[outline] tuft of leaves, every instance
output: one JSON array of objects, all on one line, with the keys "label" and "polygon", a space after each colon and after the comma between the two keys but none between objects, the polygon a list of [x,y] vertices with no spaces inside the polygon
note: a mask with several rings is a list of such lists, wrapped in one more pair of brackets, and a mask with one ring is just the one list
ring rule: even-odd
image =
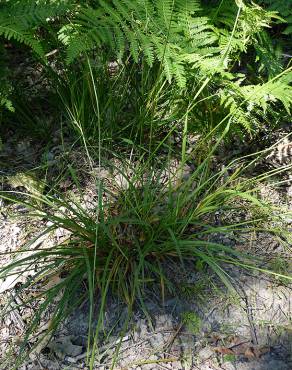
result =
[{"label": "tuft of leaves", "polygon": [[[160,282],[162,297],[166,289],[172,290],[172,283],[167,276],[165,269],[173,262],[180,263],[183,269],[186,261],[190,262],[201,271],[210,268],[228,288],[233,289],[232,281],[224,267],[228,264],[234,264],[243,268],[263,270],[257,266],[259,259],[245,254],[217,240],[215,236],[232,232],[236,235],[250,231],[264,230],[275,235],[284,232],[276,227],[265,228],[265,222],[272,220],[276,225],[278,220],[277,211],[256,196],[255,186],[267,175],[251,180],[240,179],[241,173],[235,162],[216,173],[210,173],[209,169],[213,148],[202,163],[186,180],[178,175],[178,185],[171,176],[163,186],[163,170],[143,165],[135,170],[134,176],[130,177],[121,170],[117,168],[127,186],[121,187],[115,197],[103,187],[102,182],[98,181],[98,198],[94,208],[89,209],[83,205],[83,194],[81,188],[79,198],[69,199],[61,195],[57,197],[49,194],[14,192],[1,192],[2,199],[19,203],[29,209],[31,218],[49,221],[49,225],[37,236],[18,249],[16,257],[8,264],[0,269],[0,279],[15,279],[23,274],[29,275],[26,282],[17,290],[17,294],[22,294],[29,287],[39,292],[32,300],[41,302],[28,328],[20,352],[21,358],[25,353],[25,345],[31,335],[36,331],[41,317],[52,304],[55,308],[47,335],[55,330],[58,326],[87,295],[91,304],[90,319],[93,320],[94,297],[98,292],[100,299],[97,328],[95,333],[89,333],[89,346],[93,345],[92,355],[90,364],[93,369],[95,351],[104,316],[105,306],[111,291],[117,294],[128,305],[130,313],[135,302],[145,308],[143,298],[150,282]],[[37,241],[61,228],[67,230],[67,238],[51,247],[44,247]],[[225,215],[219,223],[215,223],[215,215],[218,210]],[[23,301],[24,306],[31,302],[31,297]],[[55,279],[56,274],[62,274],[63,278]],[[12,309],[9,301],[6,312]],[[87,291],[83,290],[84,282],[88,287]],[[49,284],[50,279],[55,280],[53,284]],[[200,325],[197,321],[192,320],[195,325]],[[106,196],[107,201],[101,201]]]}]

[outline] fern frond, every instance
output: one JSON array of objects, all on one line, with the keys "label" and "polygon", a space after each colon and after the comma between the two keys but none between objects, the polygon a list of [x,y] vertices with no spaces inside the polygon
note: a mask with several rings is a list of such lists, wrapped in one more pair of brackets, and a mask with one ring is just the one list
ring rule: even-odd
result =
[{"label": "fern frond", "polygon": [[228,110],[231,115],[231,122],[233,126],[241,126],[244,130],[250,134],[255,127],[256,123],[255,119],[251,120],[249,112],[240,106],[240,101],[235,91],[229,88],[224,88],[220,93],[220,105],[227,110]]},{"label": "fern frond", "polygon": [[262,32],[258,35],[257,40],[254,44],[256,55],[255,61],[259,64],[259,72],[263,72],[267,74],[270,79],[276,76],[281,73],[283,68],[281,59],[282,57],[282,51],[279,45],[274,46],[270,37],[266,32]]},{"label": "fern frond", "polygon": [[70,40],[70,43],[67,49],[67,53],[66,60],[67,64],[69,64],[73,62],[80,54],[81,53],[92,50],[94,47],[100,43],[100,39],[99,41],[96,36],[93,30],[91,34],[80,35],[76,36],[73,40]]},{"label": "fern frond", "polygon": [[186,74],[185,67],[180,63],[173,63],[173,73],[178,86],[181,88],[184,88],[186,85],[187,80],[186,78]]},{"label": "fern frond", "polygon": [[[247,51],[251,44],[258,45],[258,37],[265,29],[270,27],[274,22],[280,19],[276,11],[268,11],[253,2],[242,1],[238,2],[240,7],[236,6],[237,2],[229,2],[225,1],[221,3],[220,10],[205,8],[207,14],[213,19],[219,39],[219,43],[221,50],[221,54],[224,55],[227,53],[234,58],[238,58],[240,54]],[[235,21],[237,17],[239,11],[238,23],[235,26]],[[231,31],[233,30],[232,38],[231,35]]]},{"label": "fern frond", "polygon": [[72,2],[68,1],[57,1],[53,2],[44,0],[35,1],[31,0],[24,0],[20,1],[7,1],[2,10],[2,14],[8,15],[11,21],[15,24],[20,25],[24,29],[30,29],[32,28],[48,22],[52,18],[60,16],[72,9]]},{"label": "fern frond", "polygon": [[[100,0],[96,9],[88,7],[79,11],[73,21],[76,26],[71,38],[63,37],[68,46],[68,54],[67,61],[71,62],[81,53],[87,51],[89,47],[96,48],[107,45],[111,50],[116,50],[117,57],[121,59],[126,51],[133,59],[136,64],[143,55],[150,67],[156,62],[161,63],[166,79],[170,82],[174,77],[180,87],[186,84],[185,64],[188,59],[183,57],[186,53],[208,54],[219,39],[209,22],[208,18],[199,13],[201,9],[199,1],[179,0],[161,0],[157,1],[151,0],[114,0],[110,2]],[[79,40],[84,40],[85,34],[87,42],[78,46]],[[102,41],[95,44],[95,39]]]},{"label": "fern frond", "polygon": [[42,58],[44,58],[44,51],[42,46],[35,34],[35,29],[40,26],[48,22],[53,17],[59,16],[71,9],[71,5],[69,1],[60,1],[54,2],[43,0],[36,1],[30,0],[25,0],[21,1],[15,0],[10,0],[0,3],[0,35],[4,37],[8,40],[12,39],[20,43],[22,43],[30,47],[36,54]]},{"label": "fern frond", "polygon": [[244,98],[250,103],[263,109],[264,113],[266,111],[269,103],[274,103],[280,101],[283,105],[288,113],[290,115],[290,108],[292,104],[292,72],[291,70],[286,73],[282,74],[279,78],[269,81],[263,84],[246,86],[241,87],[241,92]]},{"label": "fern frond", "polygon": [[143,51],[145,55],[147,63],[150,67],[152,67],[155,60],[154,49],[154,47],[152,41],[147,35],[141,34],[141,39],[140,37],[141,43],[141,48]]},{"label": "fern frond", "polygon": [[0,36],[3,36],[8,40],[14,39],[16,41],[24,44],[28,46],[38,55],[43,58],[44,56],[44,51],[39,41],[35,39],[34,35],[32,33],[25,30],[21,28],[17,25],[12,25],[8,22],[4,22],[4,21],[0,19]]},{"label": "fern frond", "polygon": [[292,102],[292,88],[291,84],[292,80],[292,72],[290,70],[267,82],[262,84],[241,86],[240,81],[234,82],[230,81],[225,87],[225,88],[219,91],[221,105],[224,109],[228,109],[232,116],[232,120],[245,128],[246,131],[251,132],[259,126],[259,123],[256,117],[258,116],[263,117],[274,103],[281,102],[289,115]]},{"label": "fern frond", "polygon": [[156,6],[157,12],[157,14],[159,18],[162,22],[165,29],[169,29],[170,26],[173,19],[174,5],[175,1],[173,0],[167,0],[163,1],[158,1]]},{"label": "fern frond", "polygon": [[279,23],[283,23],[283,20],[286,24],[286,28],[284,28],[283,33],[283,34],[290,35],[292,32],[292,2],[288,0],[261,0],[260,2],[261,4],[266,6],[268,10],[275,11],[281,16],[282,20],[280,18],[278,21]]},{"label": "fern frond", "polygon": [[125,34],[129,44],[129,50],[131,55],[136,63],[138,63],[139,55],[139,46],[135,33],[130,30],[125,24],[123,27],[123,30]]}]

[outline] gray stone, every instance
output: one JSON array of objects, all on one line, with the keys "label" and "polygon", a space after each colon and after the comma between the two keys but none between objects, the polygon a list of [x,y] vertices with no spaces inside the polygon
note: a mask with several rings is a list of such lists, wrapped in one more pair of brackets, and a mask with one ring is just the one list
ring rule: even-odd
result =
[{"label": "gray stone", "polygon": [[206,347],[202,349],[198,352],[197,356],[200,358],[200,359],[204,361],[210,358],[214,355],[214,353],[211,349],[210,347]]},{"label": "gray stone", "polygon": [[163,346],[164,342],[165,342],[164,337],[165,336],[161,333],[156,333],[158,334],[154,335],[153,336],[149,338],[149,340],[151,347],[155,348]]}]

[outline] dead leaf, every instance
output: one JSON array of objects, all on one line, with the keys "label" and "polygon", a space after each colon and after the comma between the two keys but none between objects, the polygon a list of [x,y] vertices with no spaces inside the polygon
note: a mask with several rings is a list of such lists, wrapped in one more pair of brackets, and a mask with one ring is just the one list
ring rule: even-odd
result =
[{"label": "dead leaf", "polygon": [[231,348],[223,347],[215,347],[214,350],[217,354],[218,353],[225,355],[230,354],[234,354],[233,350]]},{"label": "dead leaf", "polygon": [[247,341],[244,338],[234,335],[231,336],[227,338],[229,339],[227,339],[230,344],[229,346],[236,346],[241,344]]},{"label": "dead leaf", "polygon": [[248,359],[252,359],[259,358],[266,353],[267,353],[270,351],[270,347],[268,346],[264,346],[254,345],[250,343],[245,343],[245,344],[241,346],[241,353],[237,353],[240,354],[241,354]]},{"label": "dead leaf", "polygon": [[46,291],[54,287],[63,281],[63,279],[61,278],[59,273],[56,274],[51,276],[48,280],[49,280],[43,287],[44,290]]},{"label": "dead leaf", "polygon": [[225,347],[227,346],[215,347],[214,350],[215,352],[220,354],[225,355],[231,354],[237,356],[243,356],[250,360],[252,359],[259,358],[266,353],[270,352],[270,347],[266,346],[260,346],[254,345],[250,342],[244,342],[231,346]]},{"label": "dead leaf", "polygon": [[247,347],[244,353],[244,356],[249,359],[253,359],[256,358],[256,357],[253,347]]},{"label": "dead leaf", "polygon": [[268,346],[254,346],[253,350],[256,358],[260,358],[263,355],[269,352],[270,352],[271,348]]}]

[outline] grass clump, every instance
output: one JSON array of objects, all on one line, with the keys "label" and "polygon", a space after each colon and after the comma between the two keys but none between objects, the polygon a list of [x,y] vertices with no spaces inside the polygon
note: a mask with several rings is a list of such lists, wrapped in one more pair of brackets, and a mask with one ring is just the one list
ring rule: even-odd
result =
[{"label": "grass clump", "polygon": [[[257,196],[256,185],[261,179],[251,181],[241,177],[246,166],[236,170],[235,163],[214,173],[209,170],[212,150],[209,155],[193,172],[183,178],[178,166],[178,182],[174,182],[173,176],[166,176],[164,170],[151,166],[149,162],[139,164],[132,177],[120,170],[120,174],[125,180],[117,193],[113,194],[106,188],[101,180],[97,179],[97,190],[95,208],[88,209],[82,200],[83,194],[81,188],[79,198],[69,199],[62,195],[42,194],[15,192],[0,192],[3,199],[20,203],[31,210],[28,216],[46,221],[48,226],[43,228],[41,234],[20,249],[17,258],[7,265],[1,268],[0,275],[1,279],[29,273],[28,281],[17,290],[17,294],[21,294],[28,288],[38,290],[35,300],[42,298],[42,302],[39,306],[24,338],[24,344],[39,325],[39,321],[50,305],[55,306],[48,331],[53,332],[58,326],[85,298],[90,302],[90,322],[94,321],[97,325],[95,333],[89,332],[89,347],[93,348],[90,363],[92,369],[99,336],[103,327],[104,313],[107,300],[111,293],[119,296],[128,306],[129,317],[136,304],[146,311],[144,296],[149,285],[156,283],[160,284],[162,299],[167,292],[174,293],[174,285],[168,275],[168,265],[178,263],[183,269],[185,263],[192,264],[194,270],[201,270],[211,269],[229,288],[233,289],[232,279],[225,268],[226,264],[233,264],[247,269],[260,268],[260,259],[250,256],[223,242],[219,235],[231,233],[240,234],[259,230],[277,234],[278,228],[265,227],[265,223],[272,220],[277,222],[277,216],[271,206],[260,200]],[[41,244],[35,249],[30,248],[33,241],[60,228],[68,231],[68,238],[50,247]],[[46,284],[47,280],[54,279],[57,273],[63,277],[52,286]],[[96,296],[100,302],[99,311],[96,318],[94,311]],[[225,215],[219,222],[215,216],[219,209]]]}]

